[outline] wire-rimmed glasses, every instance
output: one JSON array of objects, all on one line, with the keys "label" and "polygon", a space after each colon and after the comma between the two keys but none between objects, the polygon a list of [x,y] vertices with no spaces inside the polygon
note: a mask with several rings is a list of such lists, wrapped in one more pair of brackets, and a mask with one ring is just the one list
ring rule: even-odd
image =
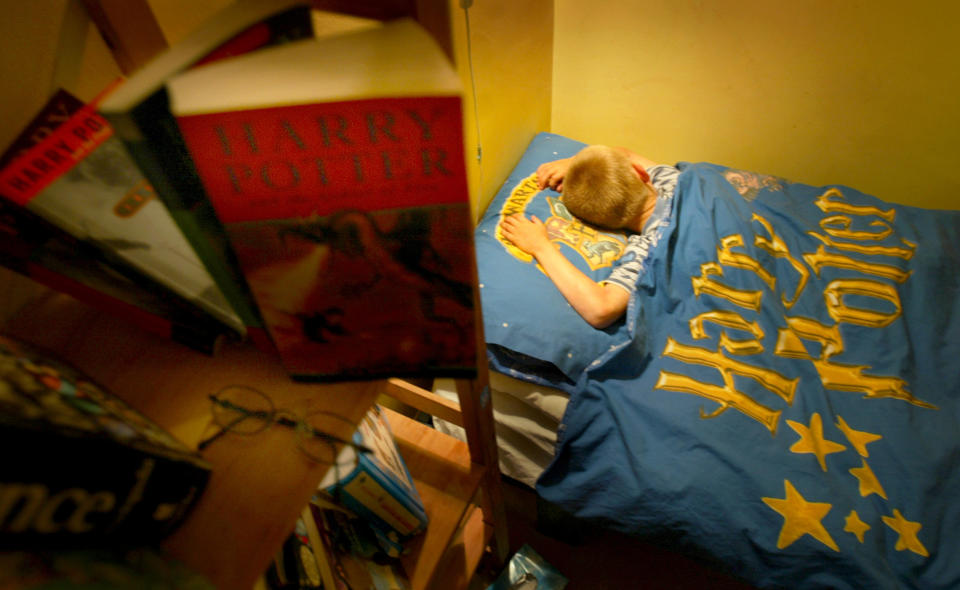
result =
[{"label": "wire-rimmed glasses", "polygon": [[198,450],[202,450],[228,432],[241,435],[255,435],[275,424],[295,430],[298,448],[309,458],[320,463],[338,465],[337,457],[345,447],[351,447],[358,452],[369,453],[373,451],[366,446],[328,434],[331,423],[338,421],[349,424],[352,431],[356,426],[346,418],[330,412],[315,411],[300,415],[286,409],[276,408],[271,398],[259,390],[244,385],[229,385],[208,396],[211,401],[213,418],[220,430],[198,443]]}]

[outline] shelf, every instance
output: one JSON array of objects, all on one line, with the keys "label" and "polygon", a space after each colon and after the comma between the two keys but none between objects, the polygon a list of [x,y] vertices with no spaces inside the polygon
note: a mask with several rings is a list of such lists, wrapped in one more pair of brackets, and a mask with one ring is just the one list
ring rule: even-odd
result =
[{"label": "shelf", "polygon": [[[229,343],[213,358],[143,331],[63,295],[51,292],[26,304],[1,330],[7,335],[45,349],[84,372],[192,448],[212,430],[208,395],[229,384],[242,383],[267,393],[279,407],[302,411],[323,407],[358,423],[379,394],[400,388],[396,380],[315,385],[296,383],[288,378],[277,360],[248,345]],[[251,588],[267,567],[324,475],[326,467],[312,462],[299,452],[292,432],[274,427],[254,436],[224,435],[203,452],[213,468],[210,482],[187,521],[161,544],[171,555],[211,580],[218,588]],[[465,588],[492,536],[493,527],[484,522],[479,503],[485,468],[472,462],[468,444],[385,408],[398,446],[424,502],[430,522],[426,532],[410,541],[410,553],[401,560],[415,590]],[[334,432],[348,438],[350,432]]]},{"label": "shelf", "polygon": [[[478,385],[454,404],[396,380],[313,385],[291,382],[277,359],[248,345],[227,342],[214,358],[140,330],[111,315],[91,309],[66,296],[48,292],[29,302],[3,325],[3,319],[27,297],[35,295],[0,285],[0,326],[2,333],[42,348],[90,376],[193,449],[212,429],[208,395],[232,383],[258,388],[272,398],[277,407],[298,411],[323,408],[358,424],[380,393],[419,403],[438,416],[465,427],[470,446],[395,413],[390,416],[404,458],[414,475],[431,523],[426,531],[411,543],[411,554],[403,560],[415,590],[465,588],[485,549],[492,543],[495,557],[506,561],[506,517],[502,507],[491,409],[482,394],[486,371],[482,333],[478,333]],[[252,588],[283,543],[328,467],[311,462],[297,450],[294,434],[281,428],[272,428],[254,436],[224,435],[202,454],[212,466],[210,482],[186,521],[161,546],[169,553],[221,589]],[[125,72],[141,67],[164,43],[147,1],[83,0]],[[382,1],[314,0],[314,7],[387,20],[402,15],[415,16],[435,37],[449,57],[454,58],[449,5],[427,0],[390,0]],[[330,433],[348,439],[351,433],[334,427]],[[483,328],[478,307],[476,326]]]},{"label": "shelf", "polygon": [[[208,395],[229,384],[242,383],[265,391],[279,407],[302,411],[321,407],[358,423],[377,397],[378,382],[314,385],[291,382],[275,359],[247,345],[226,344],[216,357],[206,356],[128,325],[107,314],[103,314],[62,295],[51,294],[27,304],[5,325],[4,334],[41,347],[81,370],[192,448],[212,429]],[[295,437],[288,429],[272,428],[254,436],[227,434],[208,447],[203,455],[213,467],[209,484],[184,524],[161,544],[167,552],[210,580],[220,589],[252,588],[285,540],[328,467],[308,460],[297,448]],[[344,424],[344,431],[332,433],[349,438],[349,426]]]},{"label": "shelf", "polygon": [[484,526],[482,512],[477,506],[478,495],[484,474],[482,467],[472,463],[468,446],[463,442],[390,410],[385,410],[400,451],[414,479],[416,487],[425,505],[429,521],[427,531],[410,541],[410,553],[401,559],[414,590],[429,588],[434,575],[441,563],[452,568],[435,575],[434,586],[448,590],[466,586],[482,555],[483,550],[490,538],[490,527]]}]

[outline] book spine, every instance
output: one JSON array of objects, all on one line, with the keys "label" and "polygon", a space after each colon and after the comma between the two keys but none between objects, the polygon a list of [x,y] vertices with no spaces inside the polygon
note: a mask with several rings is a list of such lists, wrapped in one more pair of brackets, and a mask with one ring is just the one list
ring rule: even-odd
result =
[{"label": "book spine", "polygon": [[0,190],[6,198],[43,218],[79,240],[93,242],[111,251],[128,266],[162,284],[240,335],[245,329],[162,204],[153,198],[153,190],[113,132],[107,121],[96,113],[96,101],[84,106],[46,137],[0,171]]},{"label": "book spine", "polygon": [[[124,319],[147,331],[186,345],[210,356],[229,332],[217,322],[208,319],[198,312],[194,306],[163,286],[144,276],[129,277],[135,272],[120,260],[89,244],[80,241],[29,210],[4,199],[0,199],[0,265],[87,304]],[[45,108],[3,155],[0,160],[8,164],[48,136],[82,106],[82,102],[63,91],[59,91]]]},{"label": "book spine", "polygon": [[336,590],[330,552],[324,542],[320,530],[323,525],[319,521],[319,517],[312,503],[308,503],[302,512],[301,519],[305,527],[310,546],[315,556],[323,588],[330,590]]},{"label": "book spine", "polygon": [[84,106],[83,102],[64,90],[58,89],[43,108],[0,156],[0,168],[5,168],[15,159],[19,157],[56,130],[59,126],[68,121],[70,117]]},{"label": "book spine", "polygon": [[[246,327],[247,336],[260,350],[275,353],[275,349],[222,227],[205,195],[204,190],[179,131],[175,118],[170,114],[167,92],[161,87],[131,110],[118,112],[106,111],[101,114],[109,121],[135,161],[149,181],[220,290]],[[193,67],[313,36],[313,21],[309,2],[304,0],[276,13],[240,32],[217,47],[194,64],[184,64]]]},{"label": "book spine", "polygon": [[58,432],[20,428],[7,423],[0,431],[3,448],[29,448],[31,453],[9,453],[0,474],[0,550],[43,550],[150,544],[162,540],[181,524],[205,487],[210,471],[190,460],[155,454],[120,445],[107,439],[70,435],[68,428]]},{"label": "book spine", "polygon": [[337,487],[342,503],[359,516],[371,522],[385,532],[393,531],[403,540],[425,530],[428,520],[419,498],[412,497],[406,487],[398,485],[392,478],[388,477],[365,457],[361,456],[359,460],[358,469],[345,481]]},{"label": "book spine", "polygon": [[[326,557],[333,583],[328,586],[332,590],[347,590],[351,588],[348,577],[340,556],[342,545],[337,543],[336,537],[338,532],[342,532],[341,528],[337,527],[333,514],[336,510],[319,506],[311,501],[309,505]],[[330,580],[324,578],[325,584]],[[354,580],[355,585],[360,581]]]},{"label": "book spine", "polygon": [[313,542],[306,530],[306,523],[302,517],[297,521],[294,531],[287,537],[278,553],[275,557],[272,566],[268,568],[266,581],[269,589],[276,590],[296,589],[301,590],[321,590],[326,587],[321,574],[321,569],[316,552],[313,546]]},{"label": "book spine", "polygon": [[166,92],[161,89],[130,113],[103,113],[144,175],[151,183],[155,191],[221,291],[248,329],[262,328],[263,324],[221,225],[208,201],[169,109]]}]

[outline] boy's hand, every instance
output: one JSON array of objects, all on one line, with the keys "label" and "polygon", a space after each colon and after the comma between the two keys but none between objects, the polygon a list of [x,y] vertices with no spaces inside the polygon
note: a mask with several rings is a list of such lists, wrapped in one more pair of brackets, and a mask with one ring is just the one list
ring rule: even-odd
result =
[{"label": "boy's hand", "polygon": [[538,187],[541,190],[548,187],[558,192],[562,192],[562,183],[568,171],[572,158],[567,158],[541,164],[537,169]]},{"label": "boy's hand", "polygon": [[545,225],[534,215],[528,220],[523,214],[519,213],[504,218],[500,223],[503,236],[520,249],[526,253],[534,256],[543,249],[551,246]]}]

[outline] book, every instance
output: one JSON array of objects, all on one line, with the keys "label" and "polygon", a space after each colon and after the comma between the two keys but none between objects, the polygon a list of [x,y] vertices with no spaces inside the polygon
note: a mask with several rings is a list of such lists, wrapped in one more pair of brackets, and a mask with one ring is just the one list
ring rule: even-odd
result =
[{"label": "book", "polygon": [[75,112],[48,135],[9,162],[0,172],[0,195],[31,212],[79,240],[94,245],[137,272],[150,278],[192,304],[239,336],[243,334],[244,326],[225,299],[165,208],[154,196],[152,188],[131,159],[107,122],[95,112],[98,98]]},{"label": "book", "polygon": [[0,550],[87,549],[97,547],[127,547],[157,543],[179,527],[205,488],[211,467],[195,452],[80,371],[50,354],[10,338],[0,336],[0,443],[7,451],[0,460]]},{"label": "book", "polygon": [[459,78],[436,43],[414,20],[400,19],[377,28],[325,38],[300,41],[225,60],[173,76],[167,84],[171,108],[209,198],[227,236],[287,372],[298,380],[318,380],[427,375],[471,376],[475,373],[473,270],[475,266],[463,145],[462,90]]},{"label": "book", "polygon": [[168,98],[164,84],[168,78],[184,70],[294,40],[312,37],[313,29],[310,5],[306,0],[240,0],[230,4],[135,73],[100,105],[99,111],[111,124],[145,175],[219,288],[243,322],[250,340],[261,348],[272,351],[273,347],[231,248],[205,194],[168,105]]},{"label": "book", "polygon": [[352,583],[344,564],[340,557],[342,545],[338,551],[337,535],[346,534],[346,530],[338,526],[331,520],[333,512],[341,511],[337,507],[324,503],[316,504],[311,500],[306,507],[313,519],[314,526],[312,530],[319,539],[318,550],[318,562],[324,567],[321,571],[324,587],[336,590],[348,590],[353,587],[365,587],[360,583],[367,580],[357,580],[355,575]]},{"label": "book", "polygon": [[299,536],[301,543],[310,547],[312,553],[316,563],[322,587],[333,590],[337,587],[329,548],[325,545],[320,532],[320,524],[312,506],[309,502],[304,508],[301,516],[298,521],[295,533]]},{"label": "book", "polygon": [[179,299],[160,285],[134,273],[119,271],[106,253],[67,234],[38,217],[31,217],[27,211],[0,200],[0,265],[43,285],[124,320],[146,331],[187,346],[196,351],[213,356],[223,341],[233,335],[224,326],[192,308],[189,302]]},{"label": "book", "polygon": [[398,559],[386,555],[377,545],[367,523],[341,510],[327,508],[311,503],[309,507],[312,513],[322,548],[331,571],[329,583],[324,577],[325,587],[341,590],[352,588],[368,588],[376,590],[409,590],[410,583],[401,563]]},{"label": "book", "polygon": [[316,590],[333,587],[327,563],[322,561],[324,554],[312,513],[306,508],[297,520],[294,530],[285,541],[268,568],[265,579],[267,586],[272,590]]},{"label": "book", "polygon": [[73,115],[84,106],[83,101],[62,89],[58,89],[28,124],[10,144],[0,157],[0,169],[4,168],[35,145],[50,135]]},{"label": "book", "polygon": [[372,451],[358,453],[353,446],[345,446],[340,452],[336,461],[319,484],[317,496],[332,500],[369,524],[381,549],[392,558],[403,554],[405,542],[425,529],[429,522],[424,506],[408,468],[397,447],[388,421],[380,406],[375,404],[364,417],[353,436],[353,442]]},{"label": "book", "polygon": [[[211,355],[230,331],[188,302],[148,277],[136,272],[114,256],[90,243],[78,239],[17,204],[0,198],[0,265],[87,304],[120,317],[146,330]],[[7,164],[49,135],[84,105],[81,101],[64,90],[58,90],[20,135],[0,157],[0,165]]]}]

